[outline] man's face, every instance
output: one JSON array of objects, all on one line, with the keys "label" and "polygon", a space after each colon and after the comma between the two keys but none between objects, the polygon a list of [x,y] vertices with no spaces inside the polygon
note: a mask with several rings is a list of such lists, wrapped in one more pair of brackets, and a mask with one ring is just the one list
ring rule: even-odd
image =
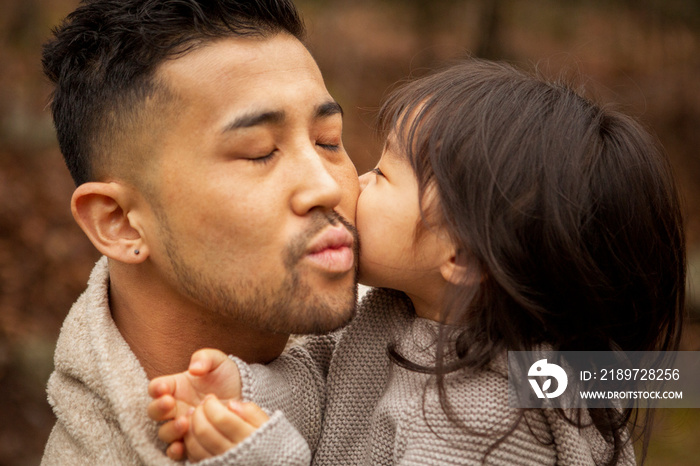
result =
[{"label": "man's face", "polygon": [[342,145],[342,114],[327,91],[317,65],[300,42],[287,34],[280,34],[271,38],[230,38],[215,42],[162,65],[158,75],[176,97],[175,114],[162,116],[167,127],[154,166],[152,199],[147,199],[152,208],[148,230],[149,257],[174,293],[181,294],[198,308],[228,316],[259,330],[280,333],[309,333],[330,331],[346,323],[354,313],[357,239],[353,227],[358,189],[357,173]]}]

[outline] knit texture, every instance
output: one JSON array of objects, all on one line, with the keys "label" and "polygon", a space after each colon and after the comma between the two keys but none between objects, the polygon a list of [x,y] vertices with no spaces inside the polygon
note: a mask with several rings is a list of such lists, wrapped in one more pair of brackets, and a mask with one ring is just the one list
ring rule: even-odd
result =
[{"label": "knit texture", "polygon": [[[311,454],[306,442],[289,423],[280,410],[276,411],[271,417],[269,421],[264,424],[252,435],[248,437],[234,448],[221,455],[195,463],[198,466],[222,466],[226,465],[247,466],[284,466],[309,464],[311,460]],[[187,461],[187,465],[193,464]]]},{"label": "knit texture", "polygon": [[[250,381],[243,384],[242,396],[247,401],[254,401],[268,411],[281,410],[294,424],[300,433],[307,441],[310,448],[314,450],[318,447],[323,419],[323,409],[325,405],[327,371],[336,342],[337,335],[333,334],[307,339],[305,345],[290,348],[274,361],[266,366],[256,364],[248,366],[237,358],[233,359],[238,363],[242,380]],[[256,375],[262,371],[261,376]]]},{"label": "knit texture", "polygon": [[[263,405],[273,400],[276,407],[293,406],[293,410],[284,412],[293,425],[298,426],[314,452],[313,464],[320,465],[451,465],[590,465],[608,458],[610,453],[608,446],[593,427],[580,430],[563,420],[553,410],[532,410],[522,415],[521,411],[508,406],[508,388],[505,358],[495,360],[489,370],[470,375],[465,369],[448,375],[444,378],[447,401],[454,415],[447,416],[440,401],[434,377],[401,368],[388,359],[387,346],[394,342],[400,354],[411,361],[428,366],[435,364],[435,342],[439,327],[435,322],[414,317],[410,303],[402,293],[389,290],[372,290],[363,300],[356,319],[339,337],[330,362],[327,356],[329,340],[308,339],[306,346],[296,349],[269,366],[240,364],[244,389],[249,398]],[[316,422],[318,407],[313,405],[326,400],[320,440],[309,426]],[[620,464],[635,465],[633,451],[630,445]],[[318,382],[327,373],[325,390]]]},{"label": "knit texture", "polygon": [[[48,398],[57,418],[44,452],[42,465],[179,465],[164,454],[166,445],[157,439],[158,425],[147,417],[147,406],[151,400],[147,392],[148,380],[145,372],[112,320],[108,299],[109,277],[107,259],[103,257],[93,270],[86,290],[72,307],[63,325],[54,356],[55,369],[48,382]],[[281,412],[273,412],[271,419],[242,443],[222,456],[224,463],[211,459],[211,465],[224,464],[251,465],[263,464],[279,466],[310,463],[310,453],[307,443],[288,422]],[[320,414],[316,414],[320,427]]]},{"label": "knit texture", "polygon": [[165,465],[175,464],[163,452],[165,447],[157,440],[157,424],[148,418],[146,409],[150,399],[147,392],[148,379],[145,372],[116,327],[111,317],[108,301],[109,281],[107,259],[103,257],[96,265],[90,277],[87,288],[71,309],[62,327],[54,357],[55,369],[48,382],[48,398],[57,419],[45,449],[42,465],[92,464]]}]

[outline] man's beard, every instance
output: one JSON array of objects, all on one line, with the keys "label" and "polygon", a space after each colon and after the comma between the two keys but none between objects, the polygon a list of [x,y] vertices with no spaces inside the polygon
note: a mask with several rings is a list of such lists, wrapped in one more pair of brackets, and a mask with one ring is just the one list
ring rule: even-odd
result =
[{"label": "man's beard", "polygon": [[[355,314],[357,295],[357,281],[359,250],[359,241],[356,229],[337,212],[316,213],[309,229],[293,239],[285,249],[283,260],[286,273],[282,282],[275,290],[256,280],[241,280],[237,283],[232,283],[214,273],[206,274],[189,266],[179,253],[179,249],[165,218],[161,218],[162,233],[169,260],[180,290],[186,295],[206,308],[228,318],[234,318],[246,326],[267,332],[283,334],[321,334],[338,329],[348,324]],[[300,275],[297,265],[305,256],[309,242],[327,226],[343,224],[354,238],[353,251],[355,257],[352,288],[330,296],[316,293]],[[242,294],[237,290],[246,290]]]}]

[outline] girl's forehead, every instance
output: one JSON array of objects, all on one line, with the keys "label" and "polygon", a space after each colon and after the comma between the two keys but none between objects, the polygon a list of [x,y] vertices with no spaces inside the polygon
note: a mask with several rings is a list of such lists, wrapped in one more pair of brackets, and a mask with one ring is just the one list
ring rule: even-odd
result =
[{"label": "girl's forehead", "polygon": [[404,164],[408,163],[408,155],[406,151],[406,147],[402,140],[399,139],[393,131],[386,139],[383,148],[381,159],[386,163],[397,163]]},{"label": "girl's forehead", "polygon": [[386,158],[390,158],[397,157],[396,151],[400,151],[399,142],[394,131],[392,131],[387,137],[385,141],[383,150],[383,154]]}]

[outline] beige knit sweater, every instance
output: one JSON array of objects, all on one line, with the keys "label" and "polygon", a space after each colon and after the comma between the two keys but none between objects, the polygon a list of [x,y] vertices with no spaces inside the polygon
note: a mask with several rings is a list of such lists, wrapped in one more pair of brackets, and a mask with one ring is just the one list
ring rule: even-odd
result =
[{"label": "beige knit sweater", "polygon": [[[396,340],[403,355],[417,362],[430,363],[435,324],[413,317],[401,293],[374,289],[366,298],[355,321],[341,334],[312,338],[304,345],[293,348],[268,366],[239,364],[244,382],[244,398],[256,401],[273,414],[271,420],[236,448],[201,465],[231,464],[250,465],[301,465],[310,463],[309,447],[316,453],[313,462],[320,465],[385,464],[480,464],[492,439],[478,434],[506,428],[516,413],[507,407],[507,384],[503,375],[496,372],[473,377],[455,374],[447,379],[447,394],[468,431],[450,422],[442,412],[429,377],[393,366],[386,355],[386,344]],[[48,392],[57,420],[44,453],[42,465],[172,465],[156,436],[157,426],[146,416],[148,377],[116,327],[109,311],[107,259],[98,261],[85,292],[71,309],[62,329],[55,355],[55,370],[49,382]],[[488,464],[589,464],[605,455],[605,444],[591,431],[581,433],[551,413],[543,410],[530,419],[531,432],[523,423],[487,457]],[[635,464],[630,453],[624,464]]]},{"label": "beige knit sweater", "polygon": [[[148,380],[145,372],[112,320],[108,296],[109,279],[107,259],[102,257],[92,272],[87,289],[72,308],[63,325],[55,353],[55,370],[48,383],[48,397],[57,419],[45,449],[41,465],[177,465],[164,454],[165,445],[157,440],[157,425],[147,417],[147,406],[150,401],[147,391]],[[308,464],[310,457],[308,446],[280,412],[275,412],[267,423],[228,454],[232,464],[247,465],[272,464]],[[266,461],[274,453],[278,454],[274,461]]]},{"label": "beige knit sweater", "polygon": [[[242,374],[245,396],[270,409],[281,409],[304,436],[315,453],[313,463],[319,465],[476,465],[484,463],[498,465],[590,465],[605,459],[609,452],[601,436],[592,427],[580,431],[563,420],[551,410],[533,410],[487,455],[495,440],[510,429],[518,417],[518,410],[508,407],[508,388],[505,361],[494,362],[492,369],[474,376],[460,371],[449,375],[445,381],[447,397],[458,419],[458,424],[449,419],[441,407],[434,381],[431,376],[406,370],[392,363],[387,354],[387,344],[396,341],[400,353],[411,361],[428,365],[434,362],[437,323],[415,317],[404,294],[388,290],[372,290],[362,302],[357,317],[345,331],[340,334],[309,339],[304,346],[292,349],[268,366],[250,365],[237,361]],[[635,465],[633,450],[629,445],[620,464]],[[224,455],[205,464],[231,464]],[[318,415],[318,403],[325,405],[325,413],[321,419]]]}]

